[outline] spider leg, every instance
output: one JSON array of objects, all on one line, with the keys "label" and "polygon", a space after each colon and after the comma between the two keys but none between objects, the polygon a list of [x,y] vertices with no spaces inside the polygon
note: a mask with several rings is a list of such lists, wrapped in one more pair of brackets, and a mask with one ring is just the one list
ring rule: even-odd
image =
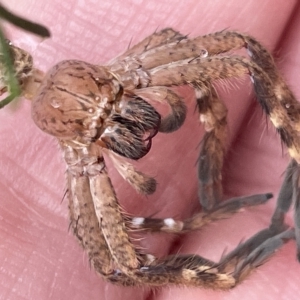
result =
[{"label": "spider leg", "polygon": [[[182,284],[208,287],[222,289],[227,289],[232,287],[242,280],[250,267],[254,268],[281,246],[281,242],[285,237],[277,236],[273,243],[270,238],[263,244],[258,246],[255,253],[253,247],[239,246],[239,258],[232,253],[225,257],[221,262],[216,264],[197,255],[170,257],[152,262],[140,267],[138,256],[129,240],[121,212],[112,186],[104,166],[100,163],[93,164],[93,168],[86,162],[89,167],[88,174],[82,174],[82,168],[78,169],[78,164],[73,165],[72,162],[78,162],[78,158],[82,157],[74,149],[63,146],[65,158],[69,165],[68,176],[71,226],[76,236],[87,253],[95,270],[112,282],[124,285],[133,285],[145,283],[155,286],[167,284]],[[233,271],[229,272],[225,266],[231,266],[234,260],[237,266]],[[260,195],[257,199],[259,203],[264,197]],[[256,245],[260,243],[256,237]],[[236,203],[242,202],[240,198]]]},{"label": "spider leg", "polygon": [[269,225],[275,229],[281,227],[284,222],[284,217],[285,215],[288,211],[292,203],[293,197],[293,176],[294,172],[297,167],[297,163],[296,161],[292,159],[287,168],[283,183],[277,199],[277,202],[276,207],[271,219],[271,225]]},{"label": "spider leg", "polygon": [[171,284],[189,286],[217,289],[230,289],[236,285],[236,281],[232,274],[220,271],[217,264],[198,255],[187,255],[173,256],[173,255],[162,259],[158,259],[154,261],[149,265],[141,267],[137,275],[143,278],[144,282],[152,286],[159,286]]},{"label": "spider leg", "polygon": [[200,202],[204,210],[209,211],[218,205],[222,199],[222,171],[225,148],[225,143],[227,132],[227,109],[223,102],[219,98],[215,90],[210,83],[198,82],[200,83],[195,84],[195,91],[197,104],[200,116],[200,122],[203,123],[205,130],[205,134],[201,143],[201,148],[198,162],[199,196]]},{"label": "spider leg", "polygon": [[[294,162],[292,162],[287,170],[285,178],[278,197],[276,208],[269,227],[259,232],[243,243],[241,244],[223,258],[221,259],[220,263],[225,265],[223,271],[227,271],[235,265],[234,277],[239,281],[245,278],[246,275],[253,269],[261,264],[278,248],[285,242],[290,239],[295,239],[295,229],[287,229],[288,225],[284,224],[284,214],[288,209],[289,205],[287,203],[291,204],[291,197],[293,188],[292,175],[292,169]],[[254,260],[256,263],[252,264]]]},{"label": "spider leg", "polygon": [[130,58],[140,62],[140,65],[135,65],[139,68],[141,67],[146,70],[178,61],[188,59],[193,59],[202,56],[211,56],[242,48],[246,48],[252,60],[265,69],[274,70],[274,62],[270,53],[256,39],[249,35],[234,31],[222,31],[194,38],[190,38],[175,31],[169,28],[167,28],[151,35],[135,46],[128,50],[122,55],[113,60],[109,65],[113,65],[113,70],[117,70],[117,73],[124,74],[124,62]]},{"label": "spider leg", "polygon": [[[79,154],[76,150],[66,145],[61,141],[61,146],[64,151],[65,158],[68,163],[67,177],[68,179],[70,227],[81,245],[88,255],[90,263],[97,273],[101,274],[104,278],[112,282],[128,286],[136,285],[134,281],[122,271],[122,264],[117,264],[115,259],[119,254],[111,251],[109,240],[106,227],[102,230],[99,220],[99,212],[95,206],[94,197],[92,186],[93,182],[88,174],[84,174],[82,159],[80,162]],[[124,242],[123,244],[124,248],[119,248],[120,251],[128,250]],[[96,170],[104,167],[100,164],[94,166]],[[116,232],[112,232],[112,240],[114,238],[113,234]],[[104,192],[108,192],[106,188]],[[105,226],[105,222],[101,223]],[[128,261],[128,264],[133,263]]]},{"label": "spider leg", "polygon": [[221,265],[220,270],[223,272],[229,272],[233,270],[232,276],[235,278],[237,283],[241,282],[253,270],[261,265],[268,260],[268,258],[272,255],[285,243],[291,239],[295,239],[295,234],[294,229],[288,229],[281,232],[275,231],[269,228],[259,232],[249,239],[240,245],[235,249],[223,258],[219,263]]},{"label": "spider leg", "polygon": [[91,264],[95,269],[98,272],[105,277],[113,273],[112,257],[107,246],[104,236],[99,227],[98,220],[96,216],[90,191],[88,177],[85,176],[77,177],[69,171],[67,173],[68,178],[69,202],[70,226],[82,247],[86,250]]},{"label": "spider leg", "polygon": [[183,39],[187,37],[171,28],[165,28],[157,32],[155,32],[151,35],[147,37],[140,42],[131,47],[126,51],[112,60],[109,64],[114,64],[129,57],[136,56],[137,56],[147,51],[161,46],[170,43],[182,40]]},{"label": "spider leg", "polygon": [[262,264],[277,250],[286,242],[294,237],[294,231],[290,229],[280,232],[272,231],[267,229],[257,234],[242,244],[226,256],[221,259],[219,263],[215,263],[197,255],[191,255],[171,256],[153,261],[150,265],[145,266],[139,269],[144,282],[151,285],[174,284],[193,286],[202,286],[206,288],[221,289],[228,289],[233,287],[239,283],[253,270]]},{"label": "spider leg", "polygon": [[173,85],[182,85],[191,83],[195,84],[197,81],[208,82],[216,80],[242,76],[247,74],[251,76],[258,101],[280,135],[281,139],[286,145],[291,156],[299,163],[300,161],[300,153],[298,150],[300,147],[300,142],[298,135],[300,128],[300,103],[296,100],[294,96],[282,79],[278,77],[279,82],[273,82],[268,75],[257,64],[242,57],[236,56],[231,57],[220,57],[202,58],[191,61],[181,61],[173,64],[162,66],[149,70],[149,74],[152,79],[148,86],[164,85],[168,86]]},{"label": "spider leg", "polygon": [[112,184],[105,169],[103,169],[97,175],[89,177],[91,193],[97,218],[104,237],[114,261],[120,270],[127,275],[131,275],[133,270],[139,268],[139,261],[134,247],[130,241],[122,214],[120,210]]},{"label": "spider leg", "polygon": [[299,182],[300,174],[299,165],[295,159],[292,159],[288,167],[287,168],[285,177],[283,185],[280,191],[278,199],[276,208],[272,217],[272,221],[271,225],[275,228],[280,227],[284,221],[284,217],[293,202],[294,202],[294,213],[295,229],[295,233],[297,249],[297,258],[300,262],[300,193]]},{"label": "spider leg", "polygon": [[294,163],[295,166],[292,178],[293,182],[293,199],[295,207],[294,211],[295,229],[296,240],[297,250],[297,258],[300,263],[300,168],[298,163]]},{"label": "spider leg", "polygon": [[[208,211],[216,207],[222,199],[222,171],[225,148],[225,143],[227,130],[226,125],[227,108],[219,98],[214,88],[212,87],[211,82],[215,79],[236,76],[240,76],[251,73],[253,78],[259,78],[258,82],[259,92],[258,97],[265,97],[273,106],[274,98],[273,93],[270,80],[266,74],[254,63],[243,58],[235,57],[234,61],[229,62],[228,58],[224,57],[213,57],[211,58],[195,60],[189,62],[185,61],[187,65],[196,63],[197,67],[195,73],[191,70],[192,66],[187,70],[184,66],[184,62],[177,62],[173,64],[156,68],[148,71],[151,76],[151,84],[155,85],[155,80],[156,76],[160,77],[161,70],[166,77],[170,73],[170,78],[164,78],[162,84],[170,85],[171,81],[176,84],[183,84],[192,83],[195,88],[195,92],[200,116],[200,121],[204,124],[205,132],[201,147],[198,165],[199,191],[199,199],[204,210]],[[187,74],[190,70],[193,75]],[[265,101],[261,100],[265,107]]]},{"label": "spider leg", "polygon": [[153,232],[184,233],[193,230],[197,230],[206,225],[214,221],[227,218],[238,212],[242,209],[246,207],[250,207],[263,204],[267,202],[272,196],[271,194],[259,194],[255,195],[234,198],[220,203],[219,205],[208,211],[201,212],[183,221],[175,220],[172,218],[159,219],[157,218],[150,218],[136,217],[129,219],[128,225],[134,229],[145,230]]},{"label": "spider leg", "polygon": [[176,31],[171,28],[167,28],[157,32],[156,32],[146,38],[139,43],[129,49],[121,55],[113,59],[108,65],[111,71],[119,77],[126,74],[130,78],[128,83],[133,80],[134,84],[125,84],[126,89],[131,89],[145,83],[139,81],[142,79],[148,81],[146,69],[142,67],[142,63],[139,56],[143,56],[144,51],[156,51],[157,48],[163,47],[167,45],[176,43],[187,38],[183,35]]}]

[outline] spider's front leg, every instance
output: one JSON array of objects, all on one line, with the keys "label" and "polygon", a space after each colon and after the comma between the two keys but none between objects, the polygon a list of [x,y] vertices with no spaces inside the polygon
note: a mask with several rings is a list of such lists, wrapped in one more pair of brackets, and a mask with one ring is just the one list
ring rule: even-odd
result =
[{"label": "spider's front leg", "polygon": [[88,147],[81,145],[68,145],[68,142],[61,140],[60,143],[66,161],[68,166],[67,172],[70,220],[70,226],[81,245],[88,255],[90,263],[96,271],[109,281],[126,285],[135,285],[136,283],[128,276],[133,270],[138,268],[139,262],[132,244],[130,243],[122,216],[116,200],[115,194],[110,181],[108,177],[104,161],[102,156],[91,152],[92,147]]}]

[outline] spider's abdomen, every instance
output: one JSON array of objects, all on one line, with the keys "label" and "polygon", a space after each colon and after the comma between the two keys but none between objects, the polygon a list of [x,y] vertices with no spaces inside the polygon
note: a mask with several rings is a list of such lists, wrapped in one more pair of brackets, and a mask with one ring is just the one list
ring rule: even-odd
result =
[{"label": "spider's abdomen", "polygon": [[[9,48],[12,60],[13,60],[13,65],[15,73],[15,75],[22,89],[24,89],[24,82],[27,78],[28,77],[32,75],[33,69],[33,58],[28,52],[9,43]],[[8,71],[6,67],[4,66],[2,61],[4,58],[2,53],[0,53],[1,60],[0,65],[0,90],[5,90],[7,86],[8,75]]]},{"label": "spider's abdomen", "polygon": [[104,120],[107,118],[114,106],[114,102],[120,98],[123,90],[121,85],[111,73],[104,67],[95,66],[82,61],[72,60],[60,62],[51,69],[46,76],[32,104],[32,118],[39,128],[47,133],[63,139],[73,139],[79,137],[83,137],[85,141],[94,138],[101,130]]}]

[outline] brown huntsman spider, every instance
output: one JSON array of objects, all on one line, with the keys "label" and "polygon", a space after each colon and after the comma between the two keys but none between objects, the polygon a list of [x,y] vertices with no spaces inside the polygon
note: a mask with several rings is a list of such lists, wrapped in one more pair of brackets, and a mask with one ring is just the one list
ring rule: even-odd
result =
[{"label": "brown huntsman spider", "polygon": [[[296,237],[299,259],[300,253],[300,191],[299,187],[300,161],[300,106],[279,73],[269,52],[251,36],[232,31],[223,31],[190,39],[169,27],[149,36],[106,65],[100,66],[77,60],[66,60],[55,65],[44,77],[32,67],[31,56],[26,56],[32,70],[22,82],[25,95],[32,95],[32,118],[40,129],[57,138],[67,164],[67,178],[71,229],[88,256],[91,264],[97,272],[109,281],[127,286],[136,285],[158,286],[172,284],[224,289],[231,288],[241,281],[254,269],[260,265],[286,241]],[[239,245],[218,262],[213,262],[197,255],[176,255],[160,258],[143,253],[134,247],[128,234],[129,230],[161,231],[175,233],[181,233],[197,229],[212,221],[228,217],[242,208],[264,203],[273,195],[261,194],[236,198],[221,202],[222,195],[221,176],[226,136],[226,122],[227,109],[218,96],[212,84],[216,80],[244,76],[248,74],[253,84],[256,96],[264,111],[276,128],[292,159],[287,171],[269,227]],[[194,88],[198,112],[206,133],[202,141],[198,165],[199,187],[199,196],[203,211],[184,221],[177,221],[172,218],[160,219],[141,217],[129,217],[120,209],[116,195],[108,174],[103,152],[109,157],[118,171],[138,192],[146,195],[154,193],[156,186],[154,179],[138,171],[121,157],[137,160],[147,154],[151,147],[151,141],[158,132],[168,133],[176,130],[185,122],[186,108],[183,100],[171,87],[188,85]],[[284,222],[284,215],[291,204],[293,198],[295,202],[295,229],[288,229]],[[163,116],[151,105],[150,101],[168,104],[169,114]],[[247,49],[250,58],[225,53],[243,47]],[[23,50],[12,46],[16,65],[20,66],[17,53]],[[16,76],[21,77],[22,68],[18,68]]]}]

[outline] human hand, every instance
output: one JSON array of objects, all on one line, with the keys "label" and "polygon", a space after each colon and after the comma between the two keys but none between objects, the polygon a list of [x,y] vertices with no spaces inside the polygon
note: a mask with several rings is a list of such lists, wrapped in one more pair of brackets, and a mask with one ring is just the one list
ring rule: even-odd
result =
[{"label": "human hand", "polygon": [[[295,245],[292,241],[286,245],[269,261],[233,290],[226,292],[212,291],[201,288],[188,288],[168,287],[152,292],[144,288],[123,288],[105,282],[89,268],[88,261],[72,235],[68,233],[67,200],[61,201],[65,187],[64,164],[55,140],[42,132],[34,125],[30,117],[30,103],[23,100],[18,111],[12,112],[8,107],[0,111],[1,167],[0,225],[1,233],[1,286],[0,299],[183,299],[247,299],[278,298],[296,299],[298,294],[299,266],[295,258]],[[9,28],[12,42],[32,53],[37,67],[45,71],[60,60],[75,58],[99,64],[104,63],[126,49],[131,39],[133,44],[158,29],[172,27],[184,34],[196,36],[229,28],[253,35],[270,50],[278,49],[281,55],[280,67],[296,95],[300,95],[298,68],[300,61],[297,54],[297,47],[300,43],[296,28],[299,28],[300,11],[293,11],[298,1],[265,1],[263,8],[258,0],[248,1],[246,5],[237,0],[212,2],[202,1],[173,1],[171,6],[168,1],[157,1],[129,2],[109,1],[100,3],[69,1],[11,1],[2,1],[13,11],[45,25],[52,31],[52,38],[44,41],[22,31]],[[203,130],[199,124],[192,93],[184,91],[189,110],[187,120],[182,128],[173,134],[160,134],[154,138],[151,152],[138,163],[138,168],[155,177],[159,183],[157,191],[154,195],[147,197],[140,196],[112,170],[109,170],[120,201],[127,212],[136,216],[175,217],[181,219],[191,215],[199,206],[197,196],[196,162]],[[224,169],[224,192],[227,197],[254,193],[273,192],[276,196],[283,179],[282,175],[287,165],[287,155],[282,155],[280,140],[271,126],[267,126],[260,107],[254,102],[248,77],[242,82],[237,80],[239,88],[220,88],[220,94],[229,108],[229,123],[228,152]],[[148,235],[140,243],[150,254],[165,255],[178,248],[181,253],[195,253],[215,261],[219,260],[224,249],[232,250],[241,240],[268,226],[275,204],[275,196],[267,205],[240,213],[227,220],[223,220],[182,237],[174,243],[174,237],[166,235]]]}]

